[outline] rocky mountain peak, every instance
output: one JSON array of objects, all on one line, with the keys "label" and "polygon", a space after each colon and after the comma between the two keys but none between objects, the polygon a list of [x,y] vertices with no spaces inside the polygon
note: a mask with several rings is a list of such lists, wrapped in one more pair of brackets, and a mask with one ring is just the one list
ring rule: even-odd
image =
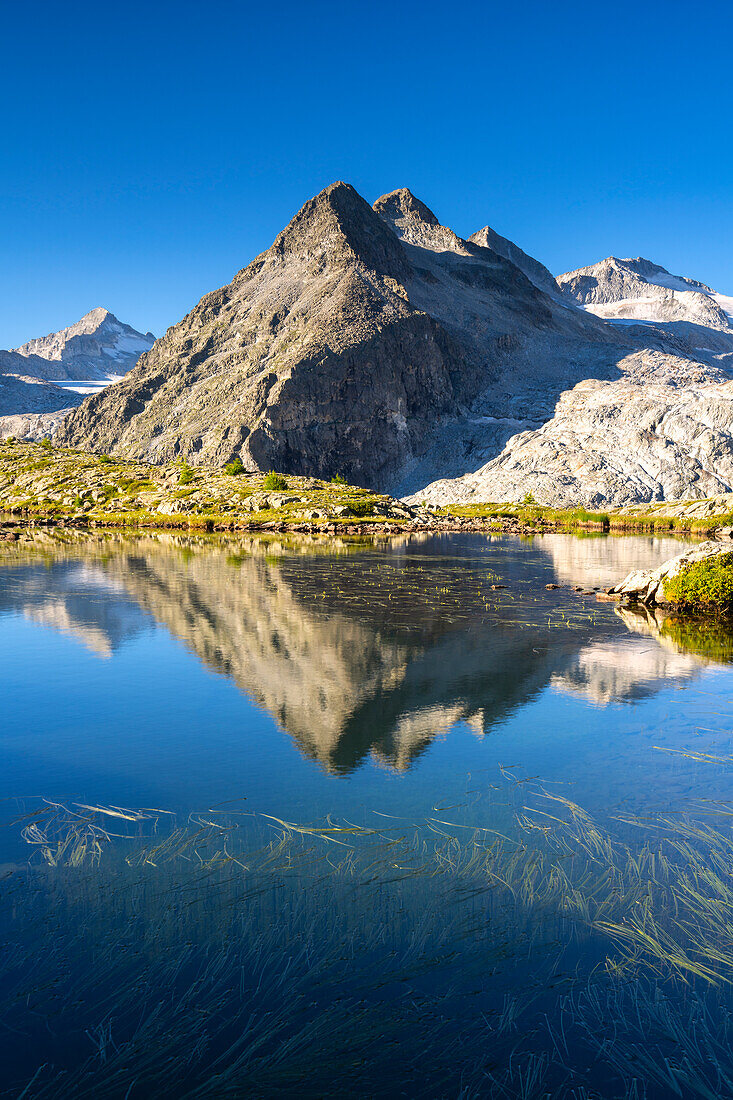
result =
[{"label": "rocky mountain peak", "polygon": [[418,220],[430,226],[436,226],[440,224],[432,211],[407,188],[401,188],[382,196],[375,202],[373,208],[383,220],[394,225],[401,225],[408,221]]},{"label": "rocky mountain peak", "polygon": [[490,226],[486,226],[470,236],[469,241],[483,247],[490,249],[519,268],[536,287],[553,296],[558,294],[559,288],[551,272],[541,263],[527,254],[514,243],[496,232]]},{"label": "rocky mountain peak", "polygon": [[361,260],[367,266],[382,274],[387,274],[399,279],[404,265],[404,259],[397,240],[370,206],[351,185],[338,180],[321,191],[304,205],[273,243],[270,253],[281,259],[297,254],[334,258],[337,253],[345,251]]},{"label": "rocky mountain peak", "polygon": [[405,243],[435,252],[452,252],[464,255],[471,254],[466,242],[450,229],[440,224],[437,218],[429,208],[406,188],[401,188],[379,198],[374,204],[373,209],[384,222],[391,227],[395,234]]}]

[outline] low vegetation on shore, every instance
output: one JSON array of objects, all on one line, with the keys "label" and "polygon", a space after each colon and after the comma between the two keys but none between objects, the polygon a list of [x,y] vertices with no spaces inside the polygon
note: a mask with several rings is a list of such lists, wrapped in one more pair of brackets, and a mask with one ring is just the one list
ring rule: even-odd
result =
[{"label": "low vegetation on shore", "polygon": [[684,612],[715,612],[727,615],[733,614],[733,553],[706,558],[693,563],[665,583],[665,592],[667,600]]},{"label": "low vegetation on shore", "polygon": [[0,441],[0,513],[14,522],[61,522],[83,525],[196,528],[214,530],[284,528],[298,530],[342,530],[354,527],[354,533],[382,528],[507,531],[526,535],[551,530],[628,533],[643,532],[701,536],[733,524],[733,511],[714,511],[715,501],[665,502],[610,512],[584,509],[556,509],[536,504],[530,497],[521,504],[458,504],[446,506],[408,505],[391,497],[348,484],[338,475],[330,481],[275,472],[246,474],[239,459],[220,468],[190,465],[185,459],[163,466],[55,447],[47,439],[40,444],[10,440]]}]

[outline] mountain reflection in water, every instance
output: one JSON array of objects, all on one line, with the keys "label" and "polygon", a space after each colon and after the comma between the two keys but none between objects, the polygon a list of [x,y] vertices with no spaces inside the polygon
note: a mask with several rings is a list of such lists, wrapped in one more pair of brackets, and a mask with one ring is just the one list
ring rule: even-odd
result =
[{"label": "mountain reflection in water", "polygon": [[632,537],[580,539],[559,534],[526,541],[482,536],[412,537],[378,545],[256,536],[234,540],[161,534],[132,537],[66,533],[34,535],[30,541],[0,545],[0,614],[20,613],[31,621],[73,636],[101,657],[111,657],[128,638],[160,625],[181,641],[210,669],[231,679],[256,705],[267,710],[308,756],[331,772],[348,773],[370,756],[402,771],[437,737],[461,722],[480,735],[549,686],[607,705],[651,695],[670,682],[693,680],[711,659],[726,659],[725,641],[707,650],[653,617],[624,612],[564,589],[547,592],[545,584],[606,586],[633,568],[655,564],[681,550],[676,540]]}]

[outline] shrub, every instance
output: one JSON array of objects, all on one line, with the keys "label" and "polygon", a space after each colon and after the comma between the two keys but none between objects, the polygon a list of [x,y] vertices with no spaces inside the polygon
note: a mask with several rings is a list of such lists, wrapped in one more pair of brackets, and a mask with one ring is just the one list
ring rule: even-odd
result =
[{"label": "shrub", "polygon": [[664,584],[665,594],[668,600],[677,604],[684,610],[699,611],[715,611],[727,614],[733,613],[733,552],[703,559],[690,565]]},{"label": "shrub", "polygon": [[352,515],[356,517],[365,517],[373,514],[375,502],[369,499],[349,502],[349,510]]},{"label": "shrub", "polygon": [[269,471],[266,475],[263,482],[263,488],[266,490],[284,490],[288,488],[286,479],[281,475],[273,471]]},{"label": "shrub", "polygon": [[533,494],[531,492],[527,492],[524,497],[522,501],[522,505],[528,506],[536,504],[536,501]]},{"label": "shrub", "polygon": [[190,484],[194,479],[194,472],[190,466],[184,460],[181,467],[179,478],[179,485],[185,485]]},{"label": "shrub", "polygon": [[224,465],[223,470],[224,473],[231,476],[239,476],[246,472],[240,457],[238,455],[234,460]]},{"label": "shrub", "polygon": [[100,464],[112,464],[112,460],[109,455],[105,454],[98,455],[98,460]]},{"label": "shrub", "polygon": [[52,449],[52,443],[50,437],[44,437],[40,442],[41,447],[48,450]]},{"label": "shrub", "polygon": [[346,479],[341,475],[336,473],[331,479],[331,484],[343,485],[347,485],[348,483]]}]

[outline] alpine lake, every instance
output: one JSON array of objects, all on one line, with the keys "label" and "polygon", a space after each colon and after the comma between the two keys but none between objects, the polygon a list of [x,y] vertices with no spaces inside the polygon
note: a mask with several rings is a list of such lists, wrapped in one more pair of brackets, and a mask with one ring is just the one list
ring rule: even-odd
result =
[{"label": "alpine lake", "polygon": [[733,635],[717,623],[690,623],[597,601],[595,590],[679,553],[686,543],[660,537],[412,535],[376,541],[269,535],[106,534],[58,529],[0,544],[0,1096],[18,1098],[422,1097],[715,1098],[733,1096]]}]

